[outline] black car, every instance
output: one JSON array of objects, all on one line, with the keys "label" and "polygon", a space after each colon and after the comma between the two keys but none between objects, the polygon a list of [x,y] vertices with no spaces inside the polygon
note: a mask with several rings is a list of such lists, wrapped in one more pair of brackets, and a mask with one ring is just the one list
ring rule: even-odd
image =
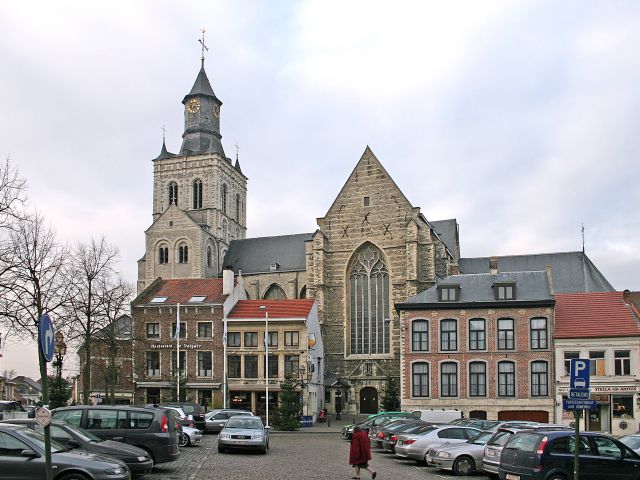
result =
[{"label": "black car", "polygon": [[[65,422],[51,422],[50,434],[52,439],[64,447],[71,450],[75,449],[97,454],[104,455],[121,460],[126,464],[133,475],[142,475],[151,473],[153,466],[153,462],[145,450],[120,442],[101,439],[90,432]],[[24,425],[40,434],[44,434],[44,428],[33,419],[4,420],[0,423],[11,423],[17,425]]]},{"label": "black car", "polygon": [[[45,443],[44,436],[22,425],[3,423],[0,427],[0,478],[11,480],[16,479],[27,479],[40,480],[45,478]],[[111,480],[130,480],[130,473],[128,467],[120,460],[100,455],[78,451],[69,451],[55,441],[51,441],[51,459],[55,469],[54,473],[56,479]]]},{"label": "black car", "polygon": [[[6,418],[9,419],[13,418],[16,412],[24,413],[28,412],[24,408],[20,403],[16,401],[12,401],[0,400],[0,420],[3,420],[7,413]],[[25,417],[28,415],[24,415]]]},{"label": "black car", "polygon": [[174,402],[172,403],[164,403],[158,404],[158,407],[164,407],[162,406],[173,407],[178,407],[182,409],[187,416],[192,415],[194,423],[196,428],[203,431],[205,430],[205,411],[204,407],[196,403],[190,402]]},{"label": "black car", "polygon": [[[499,470],[499,479],[504,480],[563,480],[573,478],[575,447],[575,433],[568,430],[539,430],[537,431],[524,431],[514,434],[503,448]],[[640,476],[640,456],[621,442],[609,435],[593,432],[582,432],[579,437],[579,463],[581,480],[620,479],[637,480]]]},{"label": "black car", "polygon": [[73,425],[89,431],[101,439],[119,441],[141,448],[147,452],[155,464],[175,461],[179,457],[177,421],[173,411],[168,409],[125,406],[80,405],[60,408],[52,410],[54,420],[64,421]]}]

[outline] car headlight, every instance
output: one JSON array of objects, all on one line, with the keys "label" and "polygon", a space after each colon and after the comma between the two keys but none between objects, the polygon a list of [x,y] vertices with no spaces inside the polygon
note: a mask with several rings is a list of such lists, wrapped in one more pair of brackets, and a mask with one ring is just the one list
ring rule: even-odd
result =
[{"label": "car headlight", "polygon": [[108,475],[121,475],[126,473],[126,471],[125,467],[116,467],[118,468],[106,469],[105,468],[104,473]]},{"label": "car headlight", "polygon": [[348,427],[347,430],[347,432],[351,432],[353,431],[353,427]]},{"label": "car headlight", "polygon": [[261,440],[263,439],[263,435],[261,434],[257,434],[259,435],[255,435],[254,438],[256,440]]},{"label": "car headlight", "polygon": [[441,451],[437,453],[437,457],[444,458],[449,458],[451,456],[449,452],[443,451]]},{"label": "car headlight", "polygon": [[137,459],[139,462],[144,462],[148,460],[148,457],[144,456],[138,456]]}]

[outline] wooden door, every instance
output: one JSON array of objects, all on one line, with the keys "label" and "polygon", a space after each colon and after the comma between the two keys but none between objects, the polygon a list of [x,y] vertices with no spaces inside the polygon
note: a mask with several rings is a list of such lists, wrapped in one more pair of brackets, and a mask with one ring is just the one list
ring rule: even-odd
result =
[{"label": "wooden door", "polygon": [[378,413],[378,394],[377,390],[373,387],[364,387],[360,392],[360,413],[365,414],[369,414]]}]

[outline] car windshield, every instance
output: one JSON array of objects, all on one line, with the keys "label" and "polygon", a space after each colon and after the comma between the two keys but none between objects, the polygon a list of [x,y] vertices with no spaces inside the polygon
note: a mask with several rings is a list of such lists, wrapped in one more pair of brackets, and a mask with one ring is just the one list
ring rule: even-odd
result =
[{"label": "car windshield", "polygon": [[[24,436],[28,438],[38,445],[38,448],[43,451],[45,450],[45,436],[35,431],[28,428],[25,428],[20,431]],[[51,439],[51,452],[55,453],[67,450],[63,446]]]},{"label": "car windshield", "polygon": [[640,436],[630,435],[629,436],[625,436],[621,438],[619,440],[630,448],[635,450],[636,449],[640,448]]},{"label": "car windshield", "polygon": [[482,432],[477,435],[469,440],[468,439],[468,443],[479,445],[483,445],[487,443],[489,439],[493,436],[494,432]]},{"label": "car windshield", "polygon": [[488,444],[490,445],[503,446],[509,439],[512,435],[512,432],[508,431],[503,431],[496,433],[493,438]]},{"label": "car windshield", "polygon": [[103,442],[104,440],[96,436],[92,433],[83,429],[82,429],[70,424],[66,424],[66,428],[74,432],[78,436],[85,441],[98,443],[99,442]]},{"label": "car windshield", "polygon": [[262,421],[258,418],[243,416],[234,416],[227,421],[224,428],[250,429],[262,429],[263,427]]}]

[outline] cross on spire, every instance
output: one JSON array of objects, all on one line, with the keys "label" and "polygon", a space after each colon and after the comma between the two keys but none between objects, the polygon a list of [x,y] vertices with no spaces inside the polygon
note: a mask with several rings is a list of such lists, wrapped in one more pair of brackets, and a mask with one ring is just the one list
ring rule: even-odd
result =
[{"label": "cross on spire", "polygon": [[162,133],[163,143],[165,142],[166,136],[166,128],[164,124],[163,123],[161,127]]},{"label": "cross on spire", "polygon": [[235,144],[236,152],[236,161],[238,161],[239,153],[239,147],[238,143]]},{"label": "cross on spire", "polygon": [[201,29],[202,34],[202,38],[197,40],[201,45],[201,62],[203,68],[204,66],[204,62],[205,58],[204,53],[205,55],[205,50],[208,51],[208,47],[205,44],[205,28]]}]

